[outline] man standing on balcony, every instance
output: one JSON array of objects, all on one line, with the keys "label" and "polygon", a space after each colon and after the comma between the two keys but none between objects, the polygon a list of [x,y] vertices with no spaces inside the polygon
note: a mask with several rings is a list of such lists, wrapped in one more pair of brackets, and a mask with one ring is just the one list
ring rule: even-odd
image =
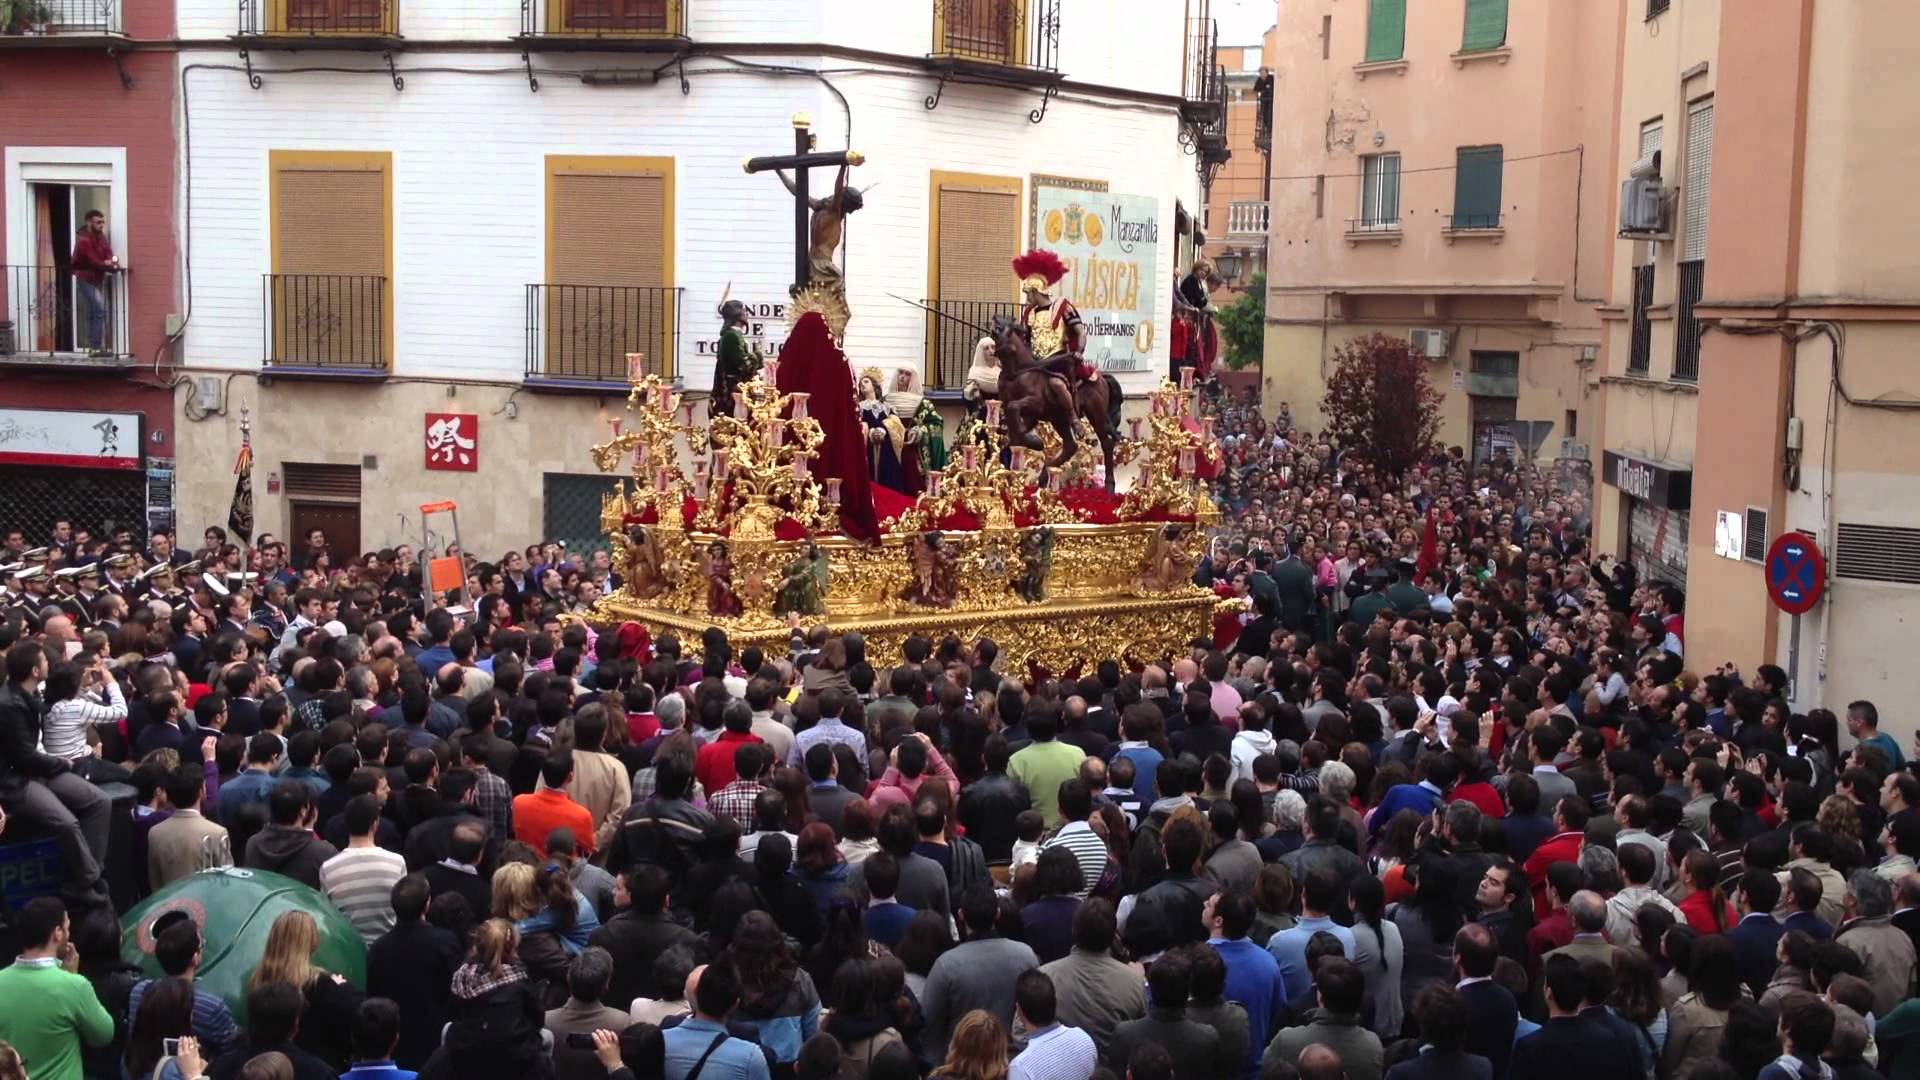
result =
[{"label": "man standing on balcony", "polygon": [[119,271],[119,261],[108,240],[104,213],[97,209],[86,212],[83,229],[77,235],[70,261],[72,272],[79,286],[83,320],[76,328],[80,334],[79,347],[89,352],[103,352],[106,347],[106,322],[108,313],[107,276]]}]

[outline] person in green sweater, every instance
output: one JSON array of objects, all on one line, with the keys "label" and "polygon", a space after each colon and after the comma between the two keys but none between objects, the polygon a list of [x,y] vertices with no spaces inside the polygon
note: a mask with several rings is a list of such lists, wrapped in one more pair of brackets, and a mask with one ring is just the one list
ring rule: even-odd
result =
[{"label": "person in green sweater", "polygon": [[64,902],[55,897],[41,897],[24,904],[16,921],[23,950],[15,962],[0,971],[0,1001],[7,1004],[0,1012],[0,1038],[11,1044],[23,1058],[29,1080],[82,1080],[82,1043],[95,1048],[108,1044],[114,1036],[114,1022],[85,977],[68,971],[61,966],[69,950],[70,923]]},{"label": "person in green sweater", "polygon": [[1063,819],[1058,810],[1058,791],[1061,783],[1076,776],[1086,755],[1079,747],[1056,740],[1059,724],[1059,707],[1053,703],[1036,701],[1030,704],[1026,716],[1026,724],[1032,739],[1028,746],[1013,754],[1008,767],[1008,775],[1026,786],[1032,797],[1033,808],[1045,818],[1049,829],[1060,827]]}]

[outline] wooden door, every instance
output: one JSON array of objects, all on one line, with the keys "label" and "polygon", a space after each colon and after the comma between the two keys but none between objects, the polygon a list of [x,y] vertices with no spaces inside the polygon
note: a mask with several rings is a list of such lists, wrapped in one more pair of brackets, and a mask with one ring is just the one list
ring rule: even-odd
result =
[{"label": "wooden door", "polygon": [[333,564],[337,567],[361,554],[360,508],[358,504],[326,503],[293,501],[290,506],[290,526],[288,532],[292,544],[303,547],[308,532],[316,528],[321,529],[327,538]]}]

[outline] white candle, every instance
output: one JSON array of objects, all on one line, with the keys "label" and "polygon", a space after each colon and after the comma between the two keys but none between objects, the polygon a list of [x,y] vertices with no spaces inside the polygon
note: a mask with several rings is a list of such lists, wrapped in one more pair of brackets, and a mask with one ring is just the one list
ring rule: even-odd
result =
[{"label": "white candle", "polygon": [[777,384],[778,360],[764,360],[761,377],[767,384]]},{"label": "white candle", "polygon": [[830,505],[839,506],[841,501],[841,478],[834,477],[827,480],[827,499]]},{"label": "white candle", "polygon": [[793,461],[793,474],[798,479],[805,480],[809,474],[809,459],[803,454],[796,454]]},{"label": "white candle", "polygon": [[635,462],[637,466],[646,466],[649,461],[650,446],[646,442],[641,442],[636,446],[635,453]]},{"label": "white candle", "polygon": [[1140,433],[1142,418],[1138,417],[1129,418],[1130,432],[1130,438],[1137,441],[1140,437]]},{"label": "white candle", "polygon": [[791,395],[792,408],[791,415],[794,420],[802,420],[808,417],[808,401],[810,397],[809,393],[801,392]]},{"label": "white candle", "polygon": [[608,422],[612,431],[612,436],[616,439],[620,436],[623,426],[623,419],[619,417],[612,417]]},{"label": "white candle", "polygon": [[977,462],[977,449],[973,444],[968,444],[963,447],[963,465],[965,470],[970,472],[975,471]]},{"label": "white candle", "polygon": [[986,424],[990,427],[995,428],[999,427],[1001,412],[1001,402],[997,400],[989,400],[986,404]]},{"label": "white candle", "polygon": [[1191,366],[1182,366],[1180,369],[1180,386],[1183,391],[1192,391],[1195,379],[1195,369]]},{"label": "white candle", "polygon": [[764,438],[768,449],[777,448],[782,445],[785,427],[777,421],[766,430]]},{"label": "white candle", "polygon": [[712,472],[716,482],[727,472],[728,452],[724,450],[715,450],[712,455]]},{"label": "white candle", "polygon": [[697,500],[704,501],[708,494],[708,478],[704,471],[696,471],[693,484],[694,494]]},{"label": "white candle", "polygon": [[645,359],[643,353],[625,353],[629,381],[635,383],[641,382],[644,377],[644,369]]},{"label": "white candle", "polygon": [[736,396],[733,413],[733,417],[737,420],[745,421],[748,417],[747,405],[744,399]]},{"label": "white candle", "polygon": [[1047,487],[1050,492],[1057,493],[1061,490],[1061,475],[1058,470],[1054,470],[1048,473],[1047,480]]},{"label": "white candle", "polygon": [[1177,475],[1190,475],[1194,472],[1195,464],[1195,455],[1192,449],[1182,449],[1179,454]]},{"label": "white candle", "polygon": [[928,493],[933,496],[938,497],[940,493],[942,482],[942,473],[938,472],[934,472],[929,475]]}]

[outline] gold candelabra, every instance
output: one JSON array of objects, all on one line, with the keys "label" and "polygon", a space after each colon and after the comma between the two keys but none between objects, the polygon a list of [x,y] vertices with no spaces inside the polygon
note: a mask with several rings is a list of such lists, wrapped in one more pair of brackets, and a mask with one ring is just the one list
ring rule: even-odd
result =
[{"label": "gold candelabra", "polygon": [[639,514],[652,507],[659,522],[678,529],[682,505],[694,490],[679,463],[676,439],[684,437],[691,452],[697,455],[705,450],[707,431],[692,425],[692,405],[682,403],[682,395],[673,391],[672,385],[655,375],[640,376],[641,354],[628,354],[630,389],[626,406],[627,415],[611,419],[612,438],[591,448],[592,459],[602,472],[614,472],[629,453],[633,455],[632,472],[639,485],[629,497],[623,482],[620,500],[622,513]]},{"label": "gold candelabra", "polygon": [[1149,393],[1149,411],[1142,434],[1142,417],[1132,419],[1130,437],[1116,448],[1117,463],[1140,459],[1139,475],[1121,505],[1122,517],[1135,517],[1159,510],[1174,516],[1210,517],[1215,509],[1197,470],[1201,461],[1217,464],[1221,459],[1211,416],[1199,420],[1200,431],[1189,430],[1185,422],[1194,417],[1194,390],[1192,384],[1192,368],[1182,368],[1182,387],[1164,379],[1159,388]]},{"label": "gold candelabra", "polygon": [[927,489],[898,521],[902,532],[929,532],[957,510],[964,509],[976,516],[984,530],[1013,530],[1018,508],[1030,500],[1040,521],[1045,524],[1065,524],[1081,520],[1041,480],[1045,460],[1037,453],[1025,447],[1008,448],[1000,432],[1000,401],[988,401],[986,420],[961,428],[959,444],[950,454],[947,467],[927,475]]},{"label": "gold candelabra", "polygon": [[810,532],[832,531],[838,525],[837,501],[824,497],[820,484],[811,476],[811,464],[825,438],[819,422],[807,414],[807,394],[781,394],[774,382],[778,364],[768,360],[763,371],[736,389],[734,415],[714,417],[708,434],[712,459],[696,466],[695,491],[704,497],[695,527],[711,531],[727,531],[735,541],[769,540],[780,517],[791,516]]}]

